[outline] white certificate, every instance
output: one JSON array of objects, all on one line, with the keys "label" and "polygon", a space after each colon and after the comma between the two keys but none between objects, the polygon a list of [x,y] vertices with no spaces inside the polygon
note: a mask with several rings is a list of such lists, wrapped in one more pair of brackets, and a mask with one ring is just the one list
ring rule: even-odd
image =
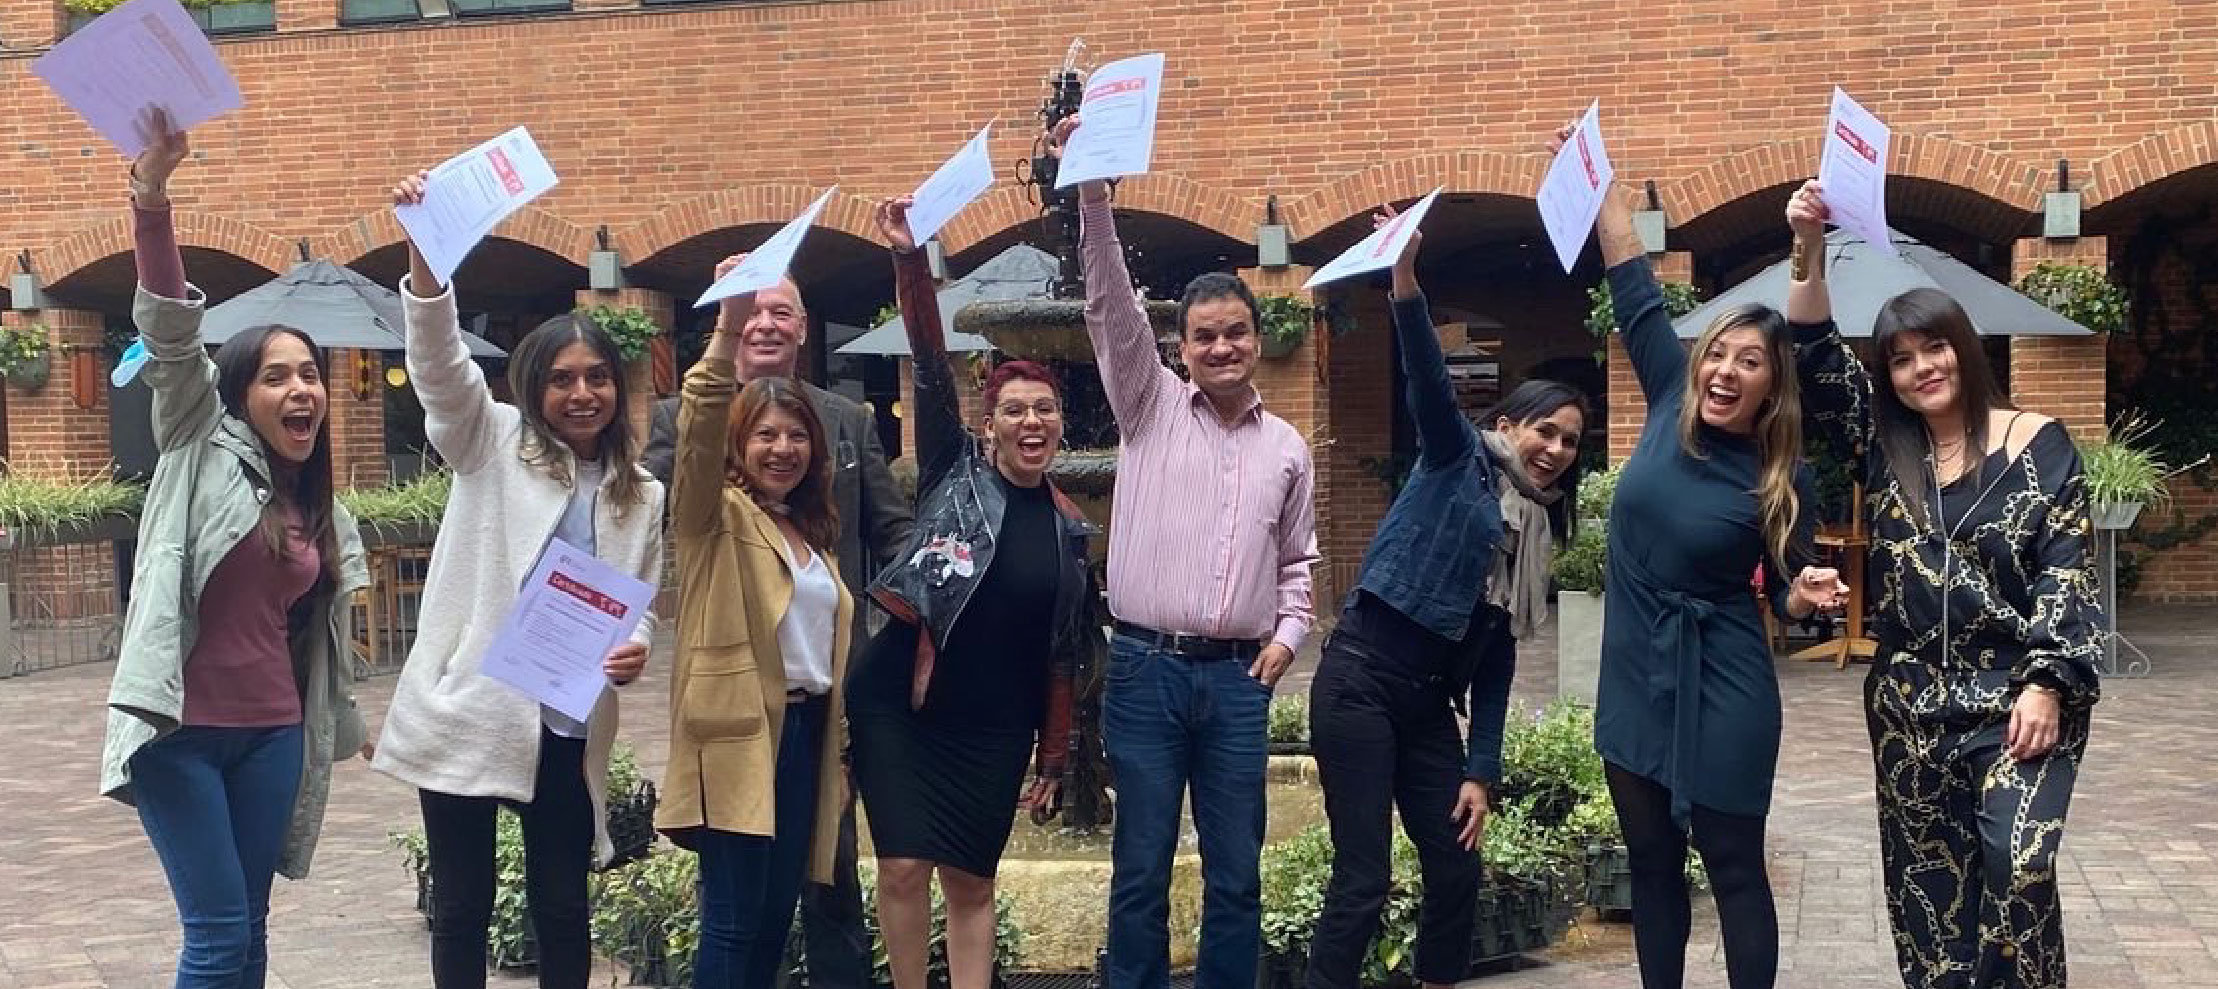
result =
[{"label": "white certificate", "polygon": [[1892,131],[1838,87],[1834,88],[1818,176],[1831,222],[1891,255],[1895,254],[1885,214],[1885,179]]},{"label": "white certificate", "polygon": [[1552,161],[1536,198],[1542,220],[1563,269],[1570,273],[1591,232],[1603,203],[1611,192],[1614,172],[1599,131],[1599,100],[1595,101],[1575,126],[1572,133]]},{"label": "white certificate", "polygon": [[[557,184],[557,176],[524,127],[517,127],[432,169],[422,204],[397,206],[394,213],[441,284],[446,284],[469,252],[507,216]],[[420,292],[434,291],[432,286],[414,286]]]},{"label": "white certificate", "polygon": [[697,308],[728,298],[761,290],[775,284],[784,277],[804,237],[837,188],[826,191],[802,213],[773,234],[727,274],[713,283],[696,302]]},{"label": "white certificate", "polygon": [[1398,260],[1442,190],[1437,188],[1375,230],[1367,237],[1315,272],[1302,287],[1307,290],[1326,283],[1357,275],[1389,268]]},{"label": "white certificate", "polygon": [[992,187],[994,176],[988,145],[993,124],[989,123],[960,150],[917,188],[913,195],[914,202],[907,214],[913,237],[919,246],[928,240],[965,207]]},{"label": "white certificate", "polygon": [[167,111],[171,126],[179,132],[244,105],[239,88],[203,32],[176,0],[129,0],[77,30],[31,64],[32,70],[94,129],[128,156],[137,157],[154,137],[140,132],[142,111],[157,106]]},{"label": "white certificate", "polygon": [[631,637],[654,598],[657,589],[558,538],[550,541],[526,583],[511,614],[491,644],[481,664],[481,673],[512,686],[544,705],[578,721],[586,722],[608,682],[603,665],[608,654]]},{"label": "white certificate", "polygon": [[1146,173],[1150,168],[1163,80],[1164,56],[1160,53],[1131,57],[1099,67],[1088,77],[1080,108],[1081,124],[1064,149],[1057,173],[1057,188],[1066,188],[1079,182]]}]

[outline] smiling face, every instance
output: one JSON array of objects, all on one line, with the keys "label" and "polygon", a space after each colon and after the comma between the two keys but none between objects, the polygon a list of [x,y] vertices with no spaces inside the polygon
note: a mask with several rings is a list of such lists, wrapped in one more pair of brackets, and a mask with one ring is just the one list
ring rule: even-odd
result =
[{"label": "smiling face", "polygon": [[798,291],[791,281],[783,280],[756,293],[753,312],[743,327],[736,363],[737,376],[743,382],[763,377],[793,377],[799,352],[807,337],[808,319]]},{"label": "smiling face", "polygon": [[1693,382],[1699,415],[1704,423],[1728,433],[1752,434],[1754,426],[1775,386],[1775,372],[1763,330],[1757,326],[1744,324],[1725,329],[1711,336],[1703,350],[1697,355]]},{"label": "smiling face", "polygon": [[328,408],[326,386],[312,350],[291,332],[271,332],[264,341],[257,369],[243,396],[246,420],[277,462],[294,467],[305,463],[315,451]]},{"label": "smiling face", "polygon": [[1895,335],[1888,342],[1887,363],[1890,380],[1897,396],[1904,406],[1917,414],[1929,416],[1954,412],[1962,400],[1963,390],[1957,354],[1950,342],[1940,335],[1906,330]]},{"label": "smiling face", "polygon": [[1585,425],[1583,415],[1578,405],[1566,404],[1547,414],[1518,424],[1505,416],[1497,418],[1494,428],[1509,440],[1520,462],[1536,487],[1543,489],[1551,488],[1576,461],[1580,438]]},{"label": "smiling face", "polygon": [[743,436],[742,470],[750,488],[765,501],[781,504],[806,478],[811,466],[814,443],[808,424],[790,410],[776,405],[767,405]]},{"label": "smiling face", "polygon": [[1248,391],[1256,369],[1260,343],[1251,308],[1237,296],[1224,295],[1193,303],[1186,310],[1180,352],[1191,381],[1210,398],[1238,399]]},{"label": "smiling face", "polygon": [[553,434],[583,460],[598,459],[601,437],[614,418],[618,407],[616,376],[618,371],[589,344],[581,340],[568,343],[557,351],[547,373],[541,396],[541,414]]},{"label": "smiling face", "polygon": [[988,408],[984,426],[991,438],[995,465],[1013,482],[1028,487],[1038,484],[1051,464],[1063,434],[1061,404],[1053,388],[1043,382],[1021,378],[1008,381],[1002,386],[995,402]]}]

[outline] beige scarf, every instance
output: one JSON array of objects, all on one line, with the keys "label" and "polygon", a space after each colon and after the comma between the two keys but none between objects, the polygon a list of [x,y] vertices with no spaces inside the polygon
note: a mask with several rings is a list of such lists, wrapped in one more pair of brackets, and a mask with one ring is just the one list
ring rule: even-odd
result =
[{"label": "beige scarf", "polygon": [[1500,501],[1505,530],[1489,582],[1487,601],[1511,614],[1511,632],[1516,639],[1526,639],[1548,617],[1547,595],[1550,588],[1553,536],[1546,508],[1562,497],[1561,490],[1536,488],[1507,438],[1493,429],[1479,431],[1499,476],[1510,481],[1501,487]]}]

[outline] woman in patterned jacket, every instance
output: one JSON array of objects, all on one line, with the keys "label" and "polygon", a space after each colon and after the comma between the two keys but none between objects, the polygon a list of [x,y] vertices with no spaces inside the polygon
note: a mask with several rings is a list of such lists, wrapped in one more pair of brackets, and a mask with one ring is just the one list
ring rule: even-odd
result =
[{"label": "woman in patterned jacket", "polygon": [[2065,958],[2054,861],[2099,685],[2097,663],[2103,621],[2088,552],[2088,504],[2076,450],[2064,426],[2045,416],[2014,410],[1996,384],[1966,312],[1943,292],[1919,288],[1888,301],[1875,322],[1873,351],[1885,365],[1886,385],[1878,388],[1833,325],[1824,277],[1822,188],[1812,181],[1793,195],[1786,214],[1795,242],[1786,316],[1795,329],[1807,430],[1847,457],[1864,488],[1871,535],[1869,583],[1879,653],[1864,692],[1877,772],[1879,819],[1890,915],[1903,979],[1911,989],[2065,986]]}]

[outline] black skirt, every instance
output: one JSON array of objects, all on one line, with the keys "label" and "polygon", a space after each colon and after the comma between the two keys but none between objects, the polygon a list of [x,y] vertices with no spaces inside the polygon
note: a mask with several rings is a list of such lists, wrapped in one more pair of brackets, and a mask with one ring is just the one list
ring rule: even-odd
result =
[{"label": "black skirt", "polygon": [[852,766],[876,856],[930,861],[985,878],[994,876],[1012,829],[1019,797],[1033,749],[1033,733],[1003,729],[961,728],[902,709],[872,705],[850,710],[849,721]]}]

